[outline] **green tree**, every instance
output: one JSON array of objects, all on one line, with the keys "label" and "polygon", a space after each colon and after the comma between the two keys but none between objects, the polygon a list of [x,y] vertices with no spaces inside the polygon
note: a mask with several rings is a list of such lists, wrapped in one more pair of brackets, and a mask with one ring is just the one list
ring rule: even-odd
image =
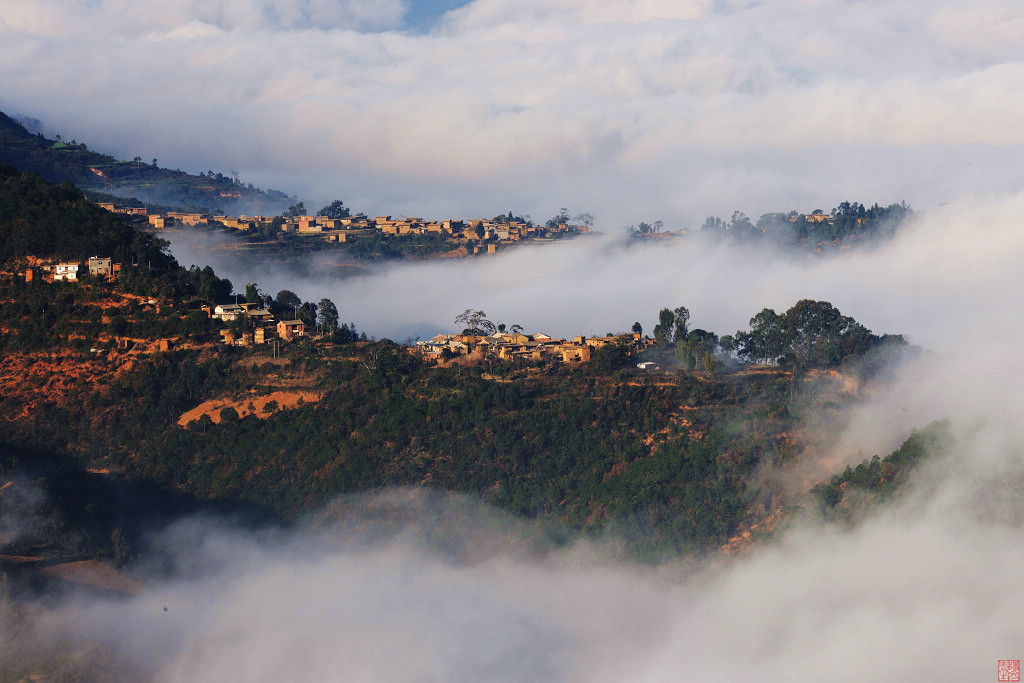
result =
[{"label": "green tree", "polygon": [[303,302],[296,312],[296,317],[308,326],[314,325],[317,321],[317,305],[311,302]]},{"label": "green tree", "polygon": [[350,210],[345,206],[341,200],[335,200],[325,206],[320,211],[316,212],[318,216],[324,216],[331,219],[340,219],[350,217]]},{"label": "green tree", "polygon": [[590,362],[593,368],[602,373],[606,374],[625,366],[629,359],[628,354],[625,349],[614,343],[605,345],[595,349],[592,354]]},{"label": "green tree", "polygon": [[843,315],[830,302],[805,299],[800,301],[785,313],[786,332],[793,352],[799,361],[809,361],[824,360],[828,362],[834,362],[835,349],[832,348],[850,328],[856,322]]},{"label": "green tree", "polygon": [[701,231],[707,233],[717,235],[723,235],[726,233],[727,225],[721,218],[710,216],[705,219],[705,220],[701,227]]},{"label": "green tree", "polygon": [[546,225],[549,229],[553,229],[557,228],[561,225],[568,225],[572,220],[567,208],[563,208],[560,209],[558,214],[547,221]]},{"label": "green tree", "polygon": [[247,283],[245,293],[246,303],[254,303],[263,304],[263,296],[258,288],[257,283]]},{"label": "green tree", "polygon": [[719,362],[712,352],[705,352],[702,357],[702,361],[705,371],[710,374],[714,374],[719,366]]},{"label": "green tree", "polygon": [[675,343],[674,352],[684,370],[691,370],[695,367],[697,359],[690,344],[685,340],[681,340]]},{"label": "green tree", "polygon": [[288,207],[288,209],[284,212],[283,217],[294,217],[304,215],[306,214],[306,209],[303,201],[300,201],[295,204]]},{"label": "green tree", "polygon": [[690,318],[690,312],[686,307],[680,306],[673,311],[674,317],[673,329],[674,339],[683,339],[687,337],[688,333],[688,322]]},{"label": "green tree", "polygon": [[743,345],[740,352],[756,361],[773,362],[788,350],[790,340],[787,332],[785,319],[773,310],[767,307],[750,319],[749,323],[751,328],[750,333],[743,336]]},{"label": "green tree", "polygon": [[338,326],[339,320],[339,312],[335,304],[330,299],[322,298],[317,305],[318,315],[317,321],[325,330],[332,331]]},{"label": "green tree", "polygon": [[278,293],[273,305],[274,314],[279,316],[290,315],[294,315],[298,308],[302,307],[302,299],[296,294],[289,290],[281,290]]},{"label": "green tree", "polygon": [[654,330],[654,334],[655,338],[659,344],[672,344],[675,327],[675,314],[670,308],[664,308],[659,313],[659,321]]}]

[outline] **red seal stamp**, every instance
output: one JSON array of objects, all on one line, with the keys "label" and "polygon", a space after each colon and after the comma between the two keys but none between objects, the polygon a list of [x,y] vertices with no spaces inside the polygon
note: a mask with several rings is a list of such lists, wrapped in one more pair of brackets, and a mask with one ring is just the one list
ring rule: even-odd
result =
[{"label": "red seal stamp", "polygon": [[1020,682],[1020,660],[998,660],[998,681],[1003,682]]}]

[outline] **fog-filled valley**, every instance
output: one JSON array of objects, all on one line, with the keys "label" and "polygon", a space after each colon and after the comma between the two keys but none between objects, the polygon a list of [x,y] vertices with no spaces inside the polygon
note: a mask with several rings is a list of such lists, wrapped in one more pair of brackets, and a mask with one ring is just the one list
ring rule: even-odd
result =
[{"label": "fog-filled valley", "polygon": [[[330,296],[360,329],[397,338],[452,329],[451,317],[468,306],[484,308],[495,318],[558,334],[625,329],[636,319],[649,326],[659,306],[689,305],[695,324],[725,334],[766,305],[782,309],[799,298],[824,298],[877,332],[904,332],[925,351],[900,366],[845,415],[841,432],[822,440],[827,450],[805,453],[820,479],[875,453],[886,454],[931,420],[949,419],[952,445],[915,470],[903,496],[872,508],[851,526],[823,521],[810,501],[770,540],[727,555],[684,556],[650,565],[623,557],[613,535],[551,545],[535,527],[467,498],[410,488],[346,497],[285,529],[249,530],[217,516],[188,519],[154,532],[162,563],[130,567],[146,586],[139,596],[112,598],[70,592],[51,599],[31,631],[20,629],[1,649],[9,667],[50,646],[100,659],[115,672],[167,680],[309,680],[313,679],[724,680],[740,675],[767,680],[902,680],[915,675],[961,680],[983,678],[1024,636],[1018,613],[1024,602],[1020,484],[1024,479],[1024,431],[1018,418],[1022,395],[1016,296],[1024,237],[1017,224],[1024,197],[967,200],[919,215],[888,244],[829,255],[790,255],[704,243],[699,236],[665,245],[627,245],[611,237],[516,250],[508,254],[460,262],[392,264],[359,278],[321,280],[262,268],[256,279],[232,261],[217,262],[219,251],[175,242],[172,252],[184,263],[211,264],[238,283],[254,278],[268,291],[288,287],[308,298]],[[16,520],[5,495],[4,535],[16,537]],[[777,477],[800,476],[801,463],[793,463]]]},{"label": "fog-filled valley", "polygon": [[1024,255],[1024,2],[976,1],[748,0],[203,0],[0,0],[0,681],[800,681],[1017,680],[1024,647],[1024,317],[1020,301]]}]

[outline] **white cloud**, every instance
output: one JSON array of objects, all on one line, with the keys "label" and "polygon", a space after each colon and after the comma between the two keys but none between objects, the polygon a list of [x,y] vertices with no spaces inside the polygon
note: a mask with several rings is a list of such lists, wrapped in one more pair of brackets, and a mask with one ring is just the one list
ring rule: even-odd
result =
[{"label": "white cloud", "polygon": [[[97,4],[32,0],[2,6],[0,25],[0,108],[34,116],[103,150],[150,157],[193,170],[237,168],[245,177],[318,200],[358,192],[367,211],[422,214],[433,205],[446,215],[462,215],[482,204],[490,214],[511,204],[537,214],[566,203],[586,208],[615,224],[651,210],[670,223],[699,220],[722,202],[773,202],[758,209],[789,209],[809,195],[816,206],[851,199],[871,202],[889,191],[921,207],[948,199],[947,187],[959,192],[986,190],[993,175],[999,191],[1016,190],[1024,181],[1014,153],[992,155],[993,146],[1010,151],[1023,145],[1024,99],[1018,93],[1024,50],[1018,37],[1019,11],[1008,4],[807,2],[734,5],[728,13],[704,3],[511,3],[506,0],[480,0],[450,14],[440,30],[424,35],[368,30],[399,25],[402,5],[236,0],[215,3]],[[720,174],[734,180],[709,194],[707,187]],[[844,187],[860,188],[874,195],[847,196]]]},{"label": "white cloud", "polygon": [[[313,302],[327,296],[339,304],[343,319],[374,335],[399,340],[453,330],[453,317],[467,308],[482,309],[499,321],[562,336],[627,331],[635,320],[651,330],[661,308],[685,305],[693,312],[692,324],[725,335],[747,327],[749,318],[766,306],[782,312],[803,298],[827,300],[877,333],[903,333],[924,347],[946,353],[978,342],[977,335],[1011,338],[1018,321],[1006,313],[1015,308],[1015,278],[1024,255],[1024,234],[1019,228],[1019,217],[1024,210],[1024,195],[967,199],[918,216],[889,244],[879,248],[823,257],[774,253],[770,249],[707,245],[698,234],[675,243],[621,247],[618,236],[586,238],[538,247],[511,248],[495,257],[395,265],[371,271],[367,276],[337,281],[269,268],[261,272],[260,285],[271,294],[287,287]],[[173,251],[185,265],[210,263],[235,282],[241,282],[248,264],[233,263],[216,250],[194,251],[186,240],[173,239]]]}]

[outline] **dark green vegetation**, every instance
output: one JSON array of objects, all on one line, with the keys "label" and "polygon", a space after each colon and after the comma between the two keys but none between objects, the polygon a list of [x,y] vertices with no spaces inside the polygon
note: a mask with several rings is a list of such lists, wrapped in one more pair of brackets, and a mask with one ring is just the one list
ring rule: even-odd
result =
[{"label": "dark green vegetation", "polygon": [[[729,221],[710,215],[699,228],[700,234],[719,240],[727,240],[735,244],[764,245],[810,249],[819,251],[874,243],[892,237],[903,222],[913,215],[913,210],[903,202],[883,207],[876,204],[868,208],[861,203],[844,201],[827,213],[819,209],[805,215],[796,211],[765,213],[755,223],[743,212],[735,211]],[[652,223],[643,222],[623,227],[628,234],[636,237],[653,236],[661,233],[663,226],[662,220]]]},{"label": "dark green vegetation", "polygon": [[847,522],[852,522],[874,503],[887,500],[896,494],[907,481],[913,468],[928,456],[942,452],[952,441],[948,421],[937,421],[920,430],[914,430],[908,439],[894,452],[882,459],[876,455],[853,468],[848,466],[843,473],[835,475],[826,483],[819,484],[812,489],[825,516]]},{"label": "dark green vegetation", "polygon": [[[116,336],[137,339],[175,338],[179,341],[215,341],[219,327],[199,306],[230,302],[234,290],[230,281],[217,277],[211,267],[184,269],[167,252],[168,242],[136,229],[119,217],[92,204],[71,184],[52,185],[34,173],[19,173],[10,166],[0,166],[0,259],[12,271],[0,276],[4,288],[0,297],[0,350],[27,352],[53,348],[84,350],[109,347]],[[78,283],[43,281],[42,273],[28,283],[23,276],[27,256],[82,262],[93,256],[110,256],[123,267],[115,283],[91,277],[83,270]],[[326,320],[339,342],[354,338],[354,326],[338,323],[336,309],[333,320]],[[317,323],[317,305],[299,300],[293,306],[310,325]],[[259,292],[259,300],[277,313],[284,313],[286,306]],[[228,326],[237,334],[252,329],[244,320]]]},{"label": "dark green vegetation", "polygon": [[742,243],[770,242],[784,246],[793,245],[820,249],[845,245],[866,243],[891,237],[903,221],[913,215],[912,209],[904,203],[893,204],[883,208],[877,204],[867,207],[859,203],[844,201],[827,213],[818,208],[807,215],[792,211],[785,213],[764,213],[754,224],[743,212],[735,211],[729,221],[716,217],[708,217],[701,227],[701,232],[716,237]]},{"label": "dark green vegetation", "polygon": [[[4,171],[0,205],[7,208],[0,229],[8,273],[2,281],[0,382],[0,477],[35,479],[58,512],[59,526],[42,524],[13,550],[122,560],[137,551],[143,528],[174,512],[213,504],[246,510],[263,519],[290,521],[345,493],[407,484],[467,493],[518,515],[576,533],[613,534],[641,556],[710,551],[782,505],[768,483],[758,479],[762,467],[785,467],[802,453],[801,431],[807,417],[839,413],[858,398],[830,370],[887,350],[881,339],[825,302],[802,301],[781,316],[758,314],[749,331],[728,339],[691,327],[686,307],[661,311],[653,353],[677,358],[679,370],[645,373],[615,346],[596,350],[590,365],[522,367],[491,359],[442,367],[427,366],[393,343],[357,341],[354,330],[338,324],[338,308],[325,299],[315,305],[286,290],[270,298],[249,282],[244,297],[282,314],[289,312],[334,333],[319,341],[288,345],[279,359],[267,347],[243,349],[211,343],[219,326],[195,310],[200,303],[223,303],[233,287],[207,269],[182,270],[155,239],[119,223],[117,218],[84,203],[73,187],[53,187],[34,175]],[[121,250],[134,263],[116,282],[25,283],[10,260],[28,248],[50,256]],[[723,351],[751,348],[752,360],[763,356],[744,335],[760,338],[764,321],[779,324],[786,341],[778,353],[795,355],[787,367],[748,368]],[[120,349],[111,342],[119,335],[145,342],[168,336],[187,347],[169,351]],[[312,391],[320,400],[286,408],[274,400],[257,411],[253,402],[276,391]],[[192,422],[179,427],[181,415],[214,398],[233,401]]]},{"label": "dark green vegetation", "polygon": [[100,191],[121,197],[130,196],[150,202],[194,210],[277,214],[286,206],[290,199],[286,194],[273,190],[263,190],[240,182],[237,178],[210,171],[194,175],[179,171],[160,168],[154,158],[150,164],[137,157],[130,161],[118,160],[111,156],[89,150],[85,144],[76,141],[50,140],[39,134],[34,135],[17,122],[0,111],[0,163],[12,165],[24,171],[34,171],[53,183],[68,181],[81,188]]},{"label": "dark green vegetation", "polygon": [[[194,353],[183,351],[137,360],[135,369],[98,392],[85,387],[75,401],[49,406],[31,422],[6,423],[2,437],[8,444],[63,452],[78,461],[102,463],[133,480],[146,481],[205,500],[237,501],[266,506],[288,519],[324,504],[337,494],[396,485],[418,484],[469,493],[522,516],[555,520],[574,530],[619,529],[643,548],[650,544],[660,550],[704,549],[728,538],[747,515],[746,481],[759,462],[783,462],[788,451],[780,434],[791,427],[791,400],[796,387],[791,378],[775,374],[712,381],[689,373],[658,382],[634,375],[607,375],[587,367],[538,375],[521,372],[502,380],[482,379],[479,369],[423,367],[402,349],[385,342],[347,347],[293,349],[289,365],[238,364],[243,352],[225,347],[197,364]],[[278,385],[306,381],[325,396],[317,403],[260,417],[226,413],[219,425],[203,418],[184,430],[175,424],[180,415],[208,397],[261,395]],[[4,402],[3,410],[17,409],[17,398]]]},{"label": "dark green vegetation", "polygon": [[739,360],[756,363],[769,363],[802,371],[814,368],[842,368],[868,378],[887,368],[901,352],[912,350],[904,336],[891,334],[877,335],[851,317],[844,315],[829,302],[804,299],[780,315],[767,307],[749,320],[750,329],[723,336],[701,329],[689,329],[690,312],[686,307],[661,309],[659,321],[654,328],[654,337],[661,352],[649,355],[664,358],[666,349],[672,348],[680,365],[687,370],[702,368],[711,373],[734,353]]},{"label": "dark green vegetation", "polygon": [[172,261],[166,253],[166,243],[136,230],[114,215],[90,203],[80,191],[69,182],[54,186],[35,173],[19,173],[14,167],[0,164],[0,260],[7,262],[27,256],[85,259],[98,254],[110,255],[121,262],[150,262],[157,268],[166,269]]}]

